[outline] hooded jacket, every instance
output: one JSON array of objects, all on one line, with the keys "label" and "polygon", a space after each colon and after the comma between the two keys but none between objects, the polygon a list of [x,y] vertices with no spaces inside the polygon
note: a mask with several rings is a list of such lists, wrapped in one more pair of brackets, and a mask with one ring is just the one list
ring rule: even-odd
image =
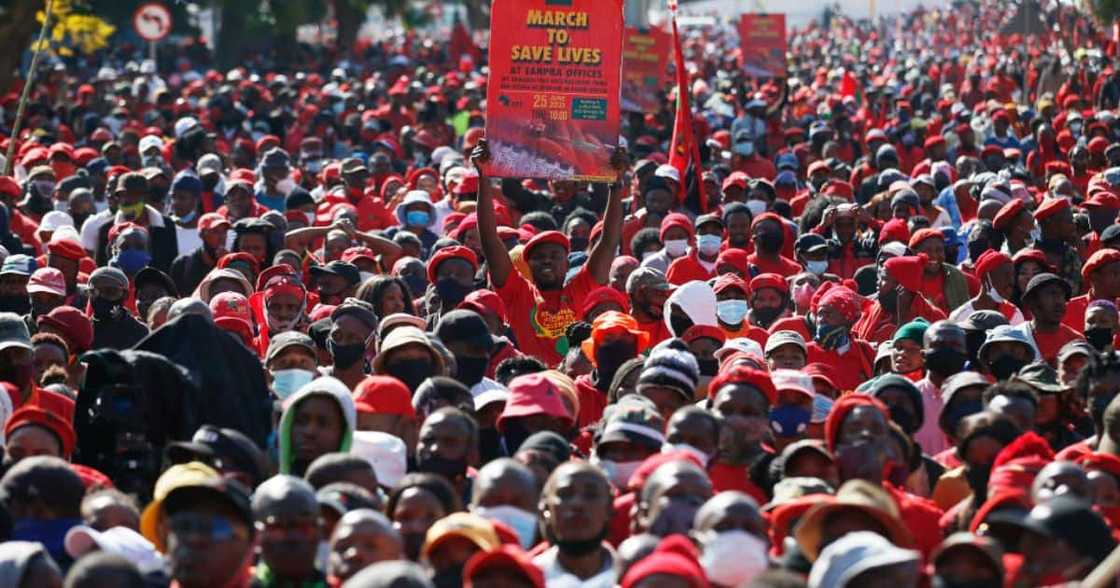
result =
[{"label": "hooded jacket", "polygon": [[356,409],[349,390],[341,381],[328,375],[316,379],[300,388],[284,402],[284,408],[278,429],[279,469],[280,474],[291,474],[293,462],[292,429],[296,406],[309,397],[318,395],[334,399],[337,403],[344,420],[344,428],[340,445],[336,450],[340,452],[348,452],[351,445],[353,433],[356,426]]},{"label": "hooded jacket", "polygon": [[691,281],[677,288],[665,303],[663,316],[666,326],[671,334],[678,337],[684,333],[674,333],[671,322],[671,308],[674,303],[682,309],[694,325],[718,326],[716,311],[717,301],[714,290],[706,282],[698,281]]}]

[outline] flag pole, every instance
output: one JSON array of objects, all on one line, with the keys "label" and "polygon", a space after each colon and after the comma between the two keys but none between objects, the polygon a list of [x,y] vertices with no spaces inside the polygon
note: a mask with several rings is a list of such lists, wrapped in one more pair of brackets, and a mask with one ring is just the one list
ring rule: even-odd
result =
[{"label": "flag pole", "polygon": [[30,89],[34,82],[40,54],[41,54],[52,14],[53,0],[46,0],[44,11],[44,18],[29,67],[24,86],[22,90],[16,113],[8,148],[6,152],[4,175],[11,176],[13,168],[13,157],[19,134],[24,112],[29,98]]}]

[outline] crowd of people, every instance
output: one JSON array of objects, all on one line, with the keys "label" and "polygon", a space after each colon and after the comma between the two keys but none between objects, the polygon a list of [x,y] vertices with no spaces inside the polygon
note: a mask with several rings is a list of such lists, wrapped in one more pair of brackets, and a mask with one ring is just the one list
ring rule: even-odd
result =
[{"label": "crowd of people", "polygon": [[0,586],[341,587],[936,587],[1047,586],[1079,581],[1103,563],[1120,539],[1120,72],[1112,32],[1070,3],[1042,2],[1038,29],[1027,39],[1007,24],[1019,3],[983,1],[868,23],[838,15],[791,31],[786,78],[755,79],[742,74],[737,37],[729,24],[684,29],[683,45],[700,166],[669,165],[678,85],[667,85],[660,111],[624,113],[620,142],[610,153],[614,183],[488,176],[485,55],[468,41],[414,33],[363,44],[347,56],[308,50],[297,65],[258,56],[222,73],[196,45],[161,52],[159,64],[109,50],[92,62],[49,61],[31,87],[18,132],[13,132],[21,87],[1,98],[0,147],[12,155],[0,184]]}]

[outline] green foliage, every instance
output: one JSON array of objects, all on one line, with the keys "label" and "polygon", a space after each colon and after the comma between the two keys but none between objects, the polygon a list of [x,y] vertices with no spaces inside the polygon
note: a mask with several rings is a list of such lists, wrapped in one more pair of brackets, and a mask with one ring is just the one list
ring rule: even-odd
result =
[{"label": "green foliage", "polygon": [[1120,18],[1120,0],[1091,0],[1091,4],[1093,12],[1098,19],[1103,23],[1112,23]]}]

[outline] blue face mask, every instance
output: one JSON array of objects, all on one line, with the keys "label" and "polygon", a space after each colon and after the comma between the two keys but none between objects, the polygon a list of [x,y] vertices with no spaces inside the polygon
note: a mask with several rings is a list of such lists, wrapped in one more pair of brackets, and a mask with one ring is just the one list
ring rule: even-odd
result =
[{"label": "blue face mask", "polygon": [[722,243],[722,239],[720,235],[703,234],[697,237],[697,247],[700,253],[707,256],[718,255]]},{"label": "blue face mask", "polygon": [[748,306],[746,300],[733,300],[721,301],[717,303],[717,315],[720,321],[727,325],[734,326],[742,323],[748,311]]},{"label": "blue face mask", "polygon": [[848,344],[849,340],[849,336],[847,328],[840,326],[835,326],[823,324],[818,324],[815,338],[822,348],[836,350]]},{"label": "blue face mask", "polygon": [[775,434],[780,437],[793,437],[804,434],[811,419],[811,411],[796,405],[783,405],[770,410],[770,423]]},{"label": "blue face mask", "polygon": [[287,398],[306,384],[314,379],[315,374],[309,371],[302,369],[285,369],[271,372],[273,383],[272,387],[275,394],[282,400]]},{"label": "blue face mask", "polygon": [[148,266],[151,260],[151,256],[148,252],[138,249],[128,249],[119,252],[115,258],[115,265],[125,273],[130,276],[134,275],[142,269]]},{"label": "blue face mask", "polygon": [[430,222],[430,215],[427,211],[413,210],[406,213],[405,221],[408,226],[417,227],[427,227]]}]

